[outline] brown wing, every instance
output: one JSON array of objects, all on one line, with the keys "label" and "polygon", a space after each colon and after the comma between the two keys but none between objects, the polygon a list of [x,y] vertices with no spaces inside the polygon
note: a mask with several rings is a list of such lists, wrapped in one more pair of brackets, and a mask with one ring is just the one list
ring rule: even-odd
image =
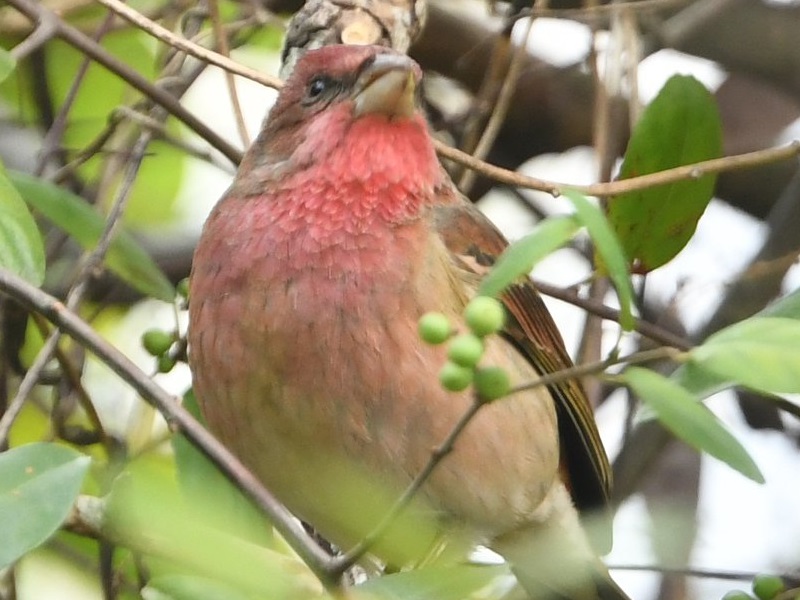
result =
[{"label": "brown wing", "polygon": [[[561,449],[562,476],[571,490],[575,504],[582,513],[605,508],[609,501],[611,481],[611,469],[595,423],[593,412],[582,387],[576,379],[548,386],[557,408]],[[503,334],[540,373],[545,374],[556,372],[572,366],[560,334],[550,314],[530,280],[526,279],[509,287],[501,298],[509,314],[509,318]],[[508,244],[504,237],[490,221],[471,204],[459,198],[435,209],[436,226],[448,249],[476,272],[491,266]],[[609,526],[607,531],[601,532],[592,542],[600,553],[610,550],[611,535]]]}]

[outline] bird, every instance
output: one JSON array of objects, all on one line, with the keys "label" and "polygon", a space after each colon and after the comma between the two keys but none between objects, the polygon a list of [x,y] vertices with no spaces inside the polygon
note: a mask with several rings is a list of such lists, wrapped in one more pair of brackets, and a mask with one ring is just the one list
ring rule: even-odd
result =
[{"label": "bird", "polygon": [[[475,399],[474,391],[452,392],[441,386],[437,375],[447,359],[447,348],[422,342],[418,332],[419,317],[434,310],[447,316],[455,329],[465,331],[463,312],[483,277],[508,244],[497,228],[460,193],[439,161],[420,101],[422,69],[411,57],[380,46],[330,45],[306,52],[294,66],[229,188],[208,216],[195,251],[189,285],[189,359],[195,392],[207,425],[290,511],[340,548],[352,546],[373,529],[425,465]],[[589,536],[581,516],[608,510],[611,479],[608,460],[590,406],[578,380],[532,388],[482,405],[403,511],[369,550],[387,565],[414,565],[447,547],[458,553],[481,544],[503,555],[530,598],[626,598],[598,557],[611,544],[608,528]],[[513,384],[532,381],[572,365],[557,327],[530,279],[523,277],[500,295],[506,322],[500,334],[487,337],[482,363],[503,367]]]}]

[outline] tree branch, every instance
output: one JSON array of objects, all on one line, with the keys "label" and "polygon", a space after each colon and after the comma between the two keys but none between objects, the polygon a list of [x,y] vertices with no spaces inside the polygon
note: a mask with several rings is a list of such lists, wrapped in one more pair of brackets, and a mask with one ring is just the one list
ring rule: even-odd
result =
[{"label": "tree branch", "polygon": [[800,156],[800,140],[795,140],[784,146],[720,158],[677,167],[642,176],[605,183],[585,185],[576,185],[530,177],[487,163],[461,151],[435,140],[436,150],[440,155],[471,168],[495,181],[509,185],[546,192],[558,197],[567,187],[589,196],[607,197],[689,179],[696,179],[709,174],[755,167],[793,158]]},{"label": "tree branch", "polygon": [[170,425],[182,433],[205,455],[266,514],[275,527],[298,554],[322,581],[326,581],[330,559],[308,535],[289,512],[230,451],[221,444],[189,413],[179,404],[179,399],[167,393],[118,350],[98,335],[91,326],[64,306],[59,300],[43,292],[5,269],[0,269],[0,290],[30,310],[40,313],[60,329],[89,350],[163,415]]},{"label": "tree branch", "polygon": [[245,66],[220,53],[215,52],[177,35],[118,0],[96,0],[135,26],[145,31],[153,37],[204,62],[218,67],[229,73],[239,75],[271,88],[278,89],[282,88],[282,81],[278,78],[260,72]]}]

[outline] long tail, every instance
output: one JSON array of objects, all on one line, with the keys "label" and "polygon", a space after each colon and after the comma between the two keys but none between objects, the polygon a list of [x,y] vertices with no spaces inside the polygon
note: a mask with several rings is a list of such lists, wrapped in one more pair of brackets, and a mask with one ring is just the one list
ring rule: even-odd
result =
[{"label": "long tail", "polygon": [[605,566],[597,557],[580,552],[576,554],[576,547],[566,547],[563,540],[553,540],[553,535],[538,528],[534,531],[527,530],[523,533],[533,533],[525,539],[516,536],[512,544],[508,538],[496,543],[492,546],[506,558],[520,585],[531,600],[630,600],[626,593],[614,582]]},{"label": "long tail", "polygon": [[[549,502],[547,517],[524,527],[498,537],[491,543],[491,547],[506,558],[521,586],[532,600],[629,600],[628,596],[611,578],[607,569],[594,552],[580,523],[577,511],[570,502]],[[559,489],[550,499],[557,499],[561,494]]]}]

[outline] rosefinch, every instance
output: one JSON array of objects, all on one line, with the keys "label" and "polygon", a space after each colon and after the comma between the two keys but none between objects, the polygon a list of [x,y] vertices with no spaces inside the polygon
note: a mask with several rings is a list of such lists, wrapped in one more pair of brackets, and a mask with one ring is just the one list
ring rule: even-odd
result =
[{"label": "rosefinch", "polygon": [[[416,330],[419,317],[428,311],[441,311],[460,324],[465,303],[474,295],[480,274],[508,244],[499,232],[461,196],[437,160],[426,123],[414,100],[422,71],[410,58],[379,47],[329,46],[306,54],[297,64],[229,189],[208,218],[195,255],[190,290],[190,357],[196,392],[210,429],[241,458],[288,507],[332,541],[346,548],[372,529],[390,504],[418,473],[472,402],[472,392],[445,392],[437,378],[447,350],[422,343]],[[578,512],[606,505],[610,470],[590,410],[578,383],[569,382],[512,395],[481,407],[401,518],[371,550],[392,565],[416,560],[438,536],[489,545],[507,558],[531,596],[619,598],[625,595],[610,581],[581,526]],[[513,285],[503,296],[508,321],[502,335],[488,338],[483,363],[505,367],[514,382],[529,381],[570,364],[556,327],[530,282]]]}]

